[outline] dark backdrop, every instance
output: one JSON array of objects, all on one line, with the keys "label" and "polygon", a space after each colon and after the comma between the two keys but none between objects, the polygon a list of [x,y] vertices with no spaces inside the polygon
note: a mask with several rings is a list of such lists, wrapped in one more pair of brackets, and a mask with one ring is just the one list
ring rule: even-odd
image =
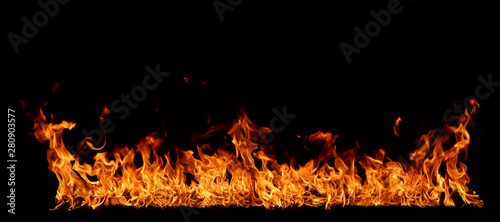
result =
[{"label": "dark backdrop", "polygon": [[[107,139],[115,144],[132,144],[149,132],[158,130],[158,119],[164,119],[168,129],[175,134],[204,131],[207,114],[216,122],[227,123],[233,120],[239,107],[245,107],[251,119],[260,126],[269,126],[269,121],[274,115],[271,109],[287,106],[287,112],[298,115],[278,136],[277,142],[297,146],[290,138],[322,130],[340,134],[339,147],[352,148],[358,140],[363,150],[369,153],[375,148],[384,148],[392,158],[409,153],[415,146],[413,140],[430,129],[442,126],[443,113],[457,101],[474,94],[480,76],[486,77],[492,72],[493,81],[500,81],[498,74],[498,20],[491,11],[492,5],[454,3],[439,5],[417,1],[400,1],[403,8],[359,54],[353,54],[351,63],[347,63],[339,47],[340,42],[353,43],[355,25],[362,28],[373,19],[369,11],[387,9],[387,1],[325,4],[317,2],[259,2],[245,0],[220,20],[211,1],[161,4],[121,3],[114,4],[71,2],[60,7],[57,14],[15,53],[7,37],[2,39],[4,96],[8,106],[17,110],[17,135],[16,207],[17,215],[92,217],[160,216],[164,221],[183,221],[181,213],[175,209],[154,209],[106,208],[96,211],[85,209],[74,212],[47,210],[53,207],[57,181],[47,168],[46,153],[47,145],[28,135],[32,124],[19,106],[19,99],[28,101],[26,110],[31,112],[47,101],[51,101],[44,110],[55,114],[55,121],[67,120],[79,123],[75,133],[70,133],[69,141],[78,142],[80,130],[95,127],[103,107],[140,84],[147,73],[145,67],[160,64],[161,70],[172,73],[135,108],[125,120],[115,120],[116,129]],[[477,117],[478,127],[471,129],[472,140],[466,165],[471,179],[470,188],[476,191],[485,202],[484,209],[471,208],[374,208],[346,207],[327,211],[310,208],[270,211],[262,209],[201,209],[200,214],[191,216],[190,221],[251,219],[269,221],[310,219],[389,218],[400,220],[472,216],[484,216],[495,204],[496,150],[498,146],[498,129],[499,93],[497,88],[481,105]],[[2,24],[3,37],[10,31],[20,35],[23,15],[28,18],[41,9],[35,1],[6,7]],[[392,125],[396,117],[402,117],[402,139],[393,136]],[[61,89],[55,94],[50,92],[57,81]],[[190,77],[190,84],[183,82],[184,77]]]}]

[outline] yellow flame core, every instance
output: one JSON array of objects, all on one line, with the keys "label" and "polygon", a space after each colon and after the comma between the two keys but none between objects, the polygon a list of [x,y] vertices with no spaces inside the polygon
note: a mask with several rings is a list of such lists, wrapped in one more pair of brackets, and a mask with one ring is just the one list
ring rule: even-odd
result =
[{"label": "yellow flame core", "polygon": [[[95,155],[93,165],[79,162],[65,147],[62,137],[64,130],[75,128],[75,123],[63,121],[59,124],[48,123],[41,109],[34,121],[35,136],[40,141],[50,141],[47,156],[50,170],[55,173],[59,182],[56,197],[56,209],[67,203],[69,210],[84,206],[95,208],[105,205],[115,205],[141,207],[170,207],[187,206],[191,207],[230,206],[262,206],[268,209],[307,206],[323,206],[328,209],[335,205],[382,206],[436,206],[442,204],[449,206],[455,206],[454,197],[461,197],[464,203],[480,207],[484,204],[475,193],[466,186],[470,180],[466,172],[466,165],[458,160],[459,153],[466,153],[471,137],[465,128],[478,103],[474,103],[474,110],[465,112],[458,127],[444,125],[445,135],[431,141],[433,131],[421,137],[422,146],[410,154],[411,166],[405,166],[386,157],[384,150],[380,149],[371,157],[364,154],[358,155],[354,149],[341,152],[337,151],[335,141],[338,136],[331,133],[319,131],[303,138],[309,141],[322,145],[321,155],[303,165],[280,163],[271,155],[260,147],[254,140],[261,130],[243,114],[231,124],[214,126],[205,134],[222,129],[228,129],[227,134],[231,137],[235,152],[209,147],[208,144],[197,145],[197,155],[191,150],[184,151],[176,147],[176,161],[172,161],[170,153],[160,155],[158,150],[163,139],[156,133],[149,134],[133,147],[116,147],[110,152],[100,152]],[[452,136],[456,136],[451,147],[445,150],[442,145]],[[133,161],[137,153],[142,160],[142,166],[137,166]],[[212,155],[205,154],[207,149],[213,150]],[[358,169],[357,165],[361,166],[362,174]]]}]

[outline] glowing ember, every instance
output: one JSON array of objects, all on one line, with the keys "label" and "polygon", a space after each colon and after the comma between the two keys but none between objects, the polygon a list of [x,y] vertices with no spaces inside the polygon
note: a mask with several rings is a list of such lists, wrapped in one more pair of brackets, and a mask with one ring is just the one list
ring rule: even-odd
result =
[{"label": "glowing ember", "polygon": [[[268,209],[307,206],[323,206],[328,209],[335,205],[382,206],[435,206],[439,205],[454,206],[457,198],[461,197],[464,203],[481,207],[483,203],[476,194],[467,187],[470,178],[466,173],[466,165],[459,160],[459,154],[466,153],[470,140],[466,127],[478,104],[472,100],[473,109],[465,112],[460,118],[461,124],[457,127],[444,125],[445,134],[434,140],[432,131],[420,138],[423,145],[410,154],[411,166],[405,166],[386,157],[383,149],[375,151],[374,157],[357,153],[354,148],[343,152],[337,150],[335,141],[338,136],[331,133],[319,131],[313,134],[300,137],[314,144],[321,144],[321,154],[304,165],[297,164],[291,157],[281,165],[271,153],[272,146],[258,143],[259,132],[269,132],[269,128],[259,128],[243,113],[230,125],[214,125],[204,136],[224,129],[232,141],[220,147],[212,147],[208,144],[198,144],[196,154],[191,150],[184,151],[176,147],[176,160],[172,162],[171,153],[160,154],[162,138],[157,132],[149,134],[133,147],[114,147],[112,152],[99,152],[93,158],[93,165],[79,161],[65,148],[62,137],[64,131],[73,129],[77,124],[65,121],[58,124],[48,123],[41,109],[34,121],[34,134],[39,141],[50,141],[47,156],[50,170],[55,173],[59,182],[56,197],[56,209],[66,204],[72,209],[84,206],[95,208],[105,205],[169,207],[187,206],[191,207],[230,206],[263,206]],[[138,166],[133,162],[137,154],[142,160],[142,165]],[[397,126],[401,119],[397,119],[393,131],[398,135]],[[108,114],[105,108],[102,115]],[[96,149],[87,141],[90,148]]]}]

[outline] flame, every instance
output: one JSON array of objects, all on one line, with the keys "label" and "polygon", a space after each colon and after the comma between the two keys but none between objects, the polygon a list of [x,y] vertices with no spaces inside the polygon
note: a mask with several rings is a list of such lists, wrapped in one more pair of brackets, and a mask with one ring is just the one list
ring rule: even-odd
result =
[{"label": "flame", "polygon": [[400,133],[398,132],[399,128],[399,123],[402,121],[400,117],[398,117],[395,121],[393,128],[394,132],[394,134],[398,137],[400,137]]},{"label": "flame", "polygon": [[109,116],[111,112],[105,105],[99,117],[100,121],[103,121],[105,116]]},{"label": "flame", "polygon": [[55,93],[60,91],[60,86],[62,85],[58,82],[55,83],[55,84],[50,91],[50,92],[54,94]]},{"label": "flame", "polygon": [[[111,152],[99,152],[93,158],[93,164],[81,162],[70,153],[63,143],[63,131],[75,128],[75,123],[64,121],[58,124],[48,123],[41,109],[34,121],[34,134],[39,141],[48,141],[49,147],[47,153],[48,167],[56,176],[59,182],[56,197],[56,209],[66,206],[70,210],[85,206],[95,209],[101,206],[114,205],[141,207],[164,207],[259,206],[267,209],[309,206],[331,208],[336,205],[381,206],[454,206],[459,196],[465,204],[481,207],[483,203],[477,194],[466,186],[470,179],[466,172],[466,165],[459,160],[466,153],[471,137],[465,128],[478,105],[476,101],[471,111],[465,111],[458,127],[444,125],[445,134],[432,141],[433,131],[420,137],[422,144],[409,157],[413,164],[405,166],[388,158],[384,149],[376,150],[373,157],[358,153],[356,149],[338,151],[335,142],[339,135],[321,131],[305,136],[298,136],[310,144],[319,145],[321,149],[318,156],[301,165],[290,158],[281,164],[272,153],[273,146],[259,143],[258,137],[261,130],[271,130],[257,127],[244,112],[230,125],[213,125],[201,138],[208,136],[217,131],[227,131],[227,144],[213,148],[211,144],[200,142],[196,145],[197,151],[175,148],[175,153],[161,151],[163,141],[167,139],[156,132],[148,134],[132,147],[114,147]],[[142,163],[136,165],[138,158]]]}]

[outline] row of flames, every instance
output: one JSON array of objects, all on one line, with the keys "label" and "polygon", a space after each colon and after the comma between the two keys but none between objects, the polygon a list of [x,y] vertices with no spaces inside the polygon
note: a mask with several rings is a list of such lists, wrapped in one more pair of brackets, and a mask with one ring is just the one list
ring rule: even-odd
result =
[{"label": "row of flames", "polygon": [[[460,125],[455,127],[444,124],[445,134],[436,139],[432,139],[433,131],[420,137],[421,146],[408,156],[413,165],[406,165],[390,160],[383,149],[378,149],[372,157],[356,153],[355,148],[340,153],[336,148],[335,140],[339,136],[320,131],[303,137],[309,142],[322,145],[320,155],[303,165],[293,164],[293,159],[281,164],[255,141],[263,130],[250,121],[244,111],[233,123],[226,125],[214,125],[206,134],[225,129],[232,141],[224,145],[235,148],[231,151],[204,144],[197,145],[197,154],[191,150],[185,151],[176,147],[176,159],[172,162],[171,153],[160,154],[159,150],[164,139],[157,133],[148,134],[132,147],[114,147],[111,152],[98,152],[93,158],[92,164],[81,161],[70,153],[63,143],[63,131],[73,129],[77,123],[63,121],[59,124],[48,122],[41,109],[34,121],[34,134],[39,141],[48,141],[49,147],[47,153],[48,167],[57,177],[59,184],[56,196],[56,209],[67,206],[69,210],[88,205],[94,209],[102,206],[113,205],[143,207],[175,207],[184,206],[201,208],[215,206],[262,206],[267,209],[306,206],[324,206],[327,210],[336,205],[379,206],[437,206],[441,204],[455,207],[455,202],[460,196],[464,203],[481,207],[483,203],[477,194],[466,186],[470,180],[466,172],[466,165],[460,161],[459,154],[467,152],[470,136],[466,128],[478,104],[472,100],[473,109],[466,111],[460,118]],[[142,164],[136,164],[137,158],[142,158]],[[214,151],[209,155],[206,150]],[[451,145],[442,146],[451,141]]]}]

